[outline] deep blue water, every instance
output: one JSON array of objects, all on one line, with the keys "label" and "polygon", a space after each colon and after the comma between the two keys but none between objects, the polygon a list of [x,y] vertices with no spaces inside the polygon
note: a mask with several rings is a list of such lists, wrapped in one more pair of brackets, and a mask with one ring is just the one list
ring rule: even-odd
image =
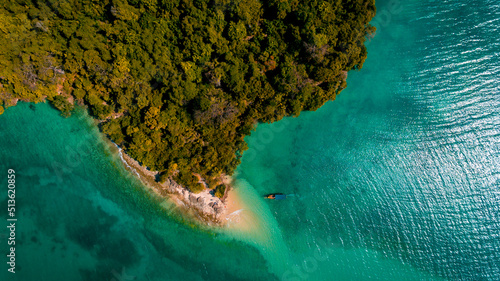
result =
[{"label": "deep blue water", "polygon": [[[23,103],[8,109],[0,118],[0,173],[5,179],[0,200],[0,216],[7,226],[6,176],[9,168],[16,170],[16,272],[8,273],[5,261],[0,269],[0,280],[285,280],[500,280],[500,4],[495,1],[377,1],[376,35],[368,44],[368,58],[360,72],[349,72],[348,87],[338,98],[315,112],[304,112],[297,118],[288,118],[273,124],[263,124],[247,139],[250,149],[244,155],[236,177],[236,191],[249,203],[237,215],[253,214],[261,220],[255,222],[256,233],[218,232],[203,230],[183,221],[172,206],[144,190],[141,185],[123,166],[112,147],[102,140],[94,124],[81,112],[66,120],[46,104],[32,106]],[[259,196],[269,192],[281,192],[294,195],[283,201],[266,201]],[[7,229],[0,231],[2,255],[8,253]]]}]

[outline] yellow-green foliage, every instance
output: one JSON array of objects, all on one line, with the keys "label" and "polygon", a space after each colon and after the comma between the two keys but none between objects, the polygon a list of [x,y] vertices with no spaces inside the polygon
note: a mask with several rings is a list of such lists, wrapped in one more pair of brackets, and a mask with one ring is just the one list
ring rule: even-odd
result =
[{"label": "yellow-green foliage", "polygon": [[215,190],[214,195],[219,198],[222,198],[223,197],[225,193],[226,187],[225,185],[218,185]]},{"label": "yellow-green foliage", "polygon": [[114,141],[124,146],[130,155],[151,168],[160,171],[162,181],[173,175],[178,181],[194,191],[203,190],[194,173],[200,174],[208,183],[222,173],[231,174],[237,165],[242,151],[247,148],[242,138],[251,132],[256,122],[272,122],[288,115],[297,115],[303,110],[314,110],[335,97],[345,86],[345,71],[360,68],[366,56],[365,37],[374,30],[368,23],[375,14],[374,0],[323,1],[275,0],[262,1],[256,0],[110,0],[94,1],[72,0],[3,0],[0,5],[0,99],[7,104],[16,99],[40,101],[46,98],[65,113],[72,109],[66,96],[71,93],[78,102],[87,105],[91,114],[100,119],[109,120],[100,126]]},{"label": "yellow-green foliage", "polygon": [[55,107],[61,111],[63,116],[69,116],[71,111],[72,111],[74,106],[69,102],[67,97],[64,97],[60,95],[58,95],[52,98],[51,96],[49,99],[54,106]]}]

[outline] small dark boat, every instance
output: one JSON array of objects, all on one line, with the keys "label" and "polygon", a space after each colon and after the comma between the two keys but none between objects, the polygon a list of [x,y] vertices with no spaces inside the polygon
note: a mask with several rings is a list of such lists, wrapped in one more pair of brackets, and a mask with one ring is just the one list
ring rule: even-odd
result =
[{"label": "small dark boat", "polygon": [[273,193],[275,194],[270,194],[265,196],[265,198],[269,199],[278,200],[286,199],[286,195],[281,193]]}]

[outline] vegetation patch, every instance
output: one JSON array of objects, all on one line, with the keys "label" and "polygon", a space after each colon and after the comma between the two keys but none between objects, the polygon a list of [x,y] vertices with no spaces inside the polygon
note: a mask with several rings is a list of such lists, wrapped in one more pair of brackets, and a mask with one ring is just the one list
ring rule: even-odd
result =
[{"label": "vegetation patch", "polygon": [[375,12],[374,0],[319,1],[279,0],[260,1],[254,0],[231,1],[227,0],[110,0],[94,1],[72,0],[4,0],[0,6],[0,98],[6,106],[18,100],[37,102],[47,99],[66,115],[72,110],[71,100],[86,106],[95,118],[102,120],[102,131],[144,165],[161,172],[160,180],[171,177],[194,192],[203,187],[193,175],[198,173],[205,182],[210,182],[224,174],[232,174],[247,146],[244,141],[258,122],[273,122],[287,116],[298,116],[302,110],[315,110],[346,88],[345,71],[361,68],[367,54],[364,42],[375,29],[368,24]]}]

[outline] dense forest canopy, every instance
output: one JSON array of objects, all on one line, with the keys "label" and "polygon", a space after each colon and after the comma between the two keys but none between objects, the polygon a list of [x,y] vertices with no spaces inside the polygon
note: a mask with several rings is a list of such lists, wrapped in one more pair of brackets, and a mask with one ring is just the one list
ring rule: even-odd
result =
[{"label": "dense forest canopy", "polygon": [[20,100],[37,102],[47,99],[65,114],[71,111],[74,103],[87,106],[91,114],[101,121],[101,129],[115,142],[123,146],[130,155],[152,169],[161,172],[161,180],[171,177],[194,192],[203,188],[198,182],[200,175],[213,189],[220,174],[231,174],[238,164],[242,152],[247,148],[243,138],[251,132],[257,122],[272,122],[289,115],[297,116],[303,110],[315,110],[338,94],[346,85],[346,71],[361,68],[367,54],[364,42],[375,30],[369,23],[375,12],[374,0],[333,0],[327,1],[271,0],[267,1],[249,0],[3,0],[0,7],[0,111]]}]

